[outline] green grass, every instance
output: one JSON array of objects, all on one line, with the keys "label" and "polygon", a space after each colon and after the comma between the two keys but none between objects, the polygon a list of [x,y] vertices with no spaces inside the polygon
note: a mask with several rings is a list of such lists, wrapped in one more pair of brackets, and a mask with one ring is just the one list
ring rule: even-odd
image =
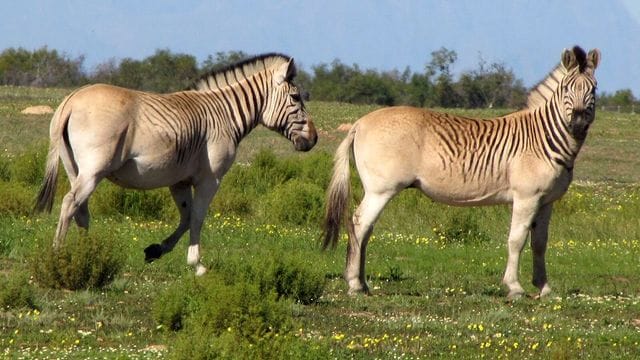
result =
[{"label": "green grass", "polygon": [[[307,154],[294,153],[290,144],[277,134],[259,128],[242,143],[238,163],[224,180],[201,233],[203,261],[211,270],[210,279],[228,282],[233,266],[259,269],[266,262],[283,261],[297,275],[296,269],[324,274],[326,285],[319,301],[271,303],[275,300],[265,295],[266,304],[280,316],[289,316],[285,338],[270,354],[282,358],[476,358],[481,355],[487,358],[623,359],[640,357],[640,169],[637,165],[640,115],[600,112],[575,167],[577,181],[555,206],[551,222],[547,264],[552,295],[539,301],[530,297],[507,303],[505,290],[500,284],[506,261],[506,238],[510,214],[509,207],[457,208],[436,204],[412,189],[399,194],[384,211],[368,248],[367,271],[373,296],[348,297],[341,275],[344,268],[345,240],[333,251],[319,252],[318,204],[294,199],[299,193],[312,200],[327,184],[332,153],[345,134],[336,130],[340,123],[351,122],[376,107],[313,102],[307,105],[321,133],[318,148]],[[187,238],[182,239],[173,252],[150,264],[144,262],[143,248],[168,236],[178,219],[166,189],[149,192],[124,191],[104,182],[92,202],[91,238],[119,241],[122,268],[111,283],[98,289],[70,291],[45,287],[31,273],[32,262],[46,253],[39,246],[51,243],[65,181],[61,181],[53,215],[29,216],[28,194],[36,195],[37,185],[31,180],[47,132],[48,116],[29,118],[17,113],[27,105],[48,104],[54,106],[68,91],[0,87],[0,133],[4,153],[0,167],[0,294],[0,299],[20,299],[18,307],[4,303],[0,313],[0,358],[128,359],[181,358],[175,350],[188,349],[191,337],[203,354],[209,345],[229,350],[238,343],[233,329],[212,338],[199,314],[215,314],[215,310],[186,309],[188,328],[175,332],[154,317],[167,293],[193,281],[193,270],[186,265]],[[238,286],[210,283],[192,296],[194,305],[217,299],[206,291],[226,292],[245,302],[241,277]],[[531,251],[524,249],[519,276],[526,290],[533,295]],[[255,355],[268,337],[264,334],[241,353]],[[506,111],[451,110],[467,115],[494,116]],[[256,300],[254,289],[246,293]]]}]

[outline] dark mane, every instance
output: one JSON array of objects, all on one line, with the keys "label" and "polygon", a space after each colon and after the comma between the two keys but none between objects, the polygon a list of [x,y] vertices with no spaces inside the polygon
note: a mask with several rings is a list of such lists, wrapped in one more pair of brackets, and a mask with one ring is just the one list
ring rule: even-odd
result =
[{"label": "dark mane", "polygon": [[250,77],[256,73],[266,71],[277,65],[290,61],[291,57],[278,53],[267,53],[242,60],[217,70],[211,71],[203,75],[195,81],[188,89],[200,91],[207,91],[219,89],[233,84],[243,79]]},{"label": "dark mane", "polygon": [[565,68],[559,63],[546,77],[535,85],[528,94],[526,108],[532,109],[540,106],[550,100],[562,79],[566,76],[567,72]]},{"label": "dark mane", "polygon": [[576,58],[577,62],[579,66],[579,73],[583,73],[587,64],[587,54],[582,48],[578,46],[574,46],[572,50]]}]

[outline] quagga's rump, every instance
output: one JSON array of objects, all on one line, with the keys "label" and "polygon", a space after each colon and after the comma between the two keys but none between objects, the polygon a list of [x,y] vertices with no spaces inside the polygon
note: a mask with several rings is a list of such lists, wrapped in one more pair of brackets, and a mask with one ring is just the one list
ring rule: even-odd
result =
[{"label": "quagga's rump", "polygon": [[595,97],[596,83],[594,72],[601,58],[598,49],[587,53],[577,46],[562,53],[561,62],[530,94],[527,109],[493,119],[472,119],[410,107],[385,108],[366,115],[356,122],[336,151],[333,176],[327,194],[324,231],[324,248],[336,244],[343,219],[348,213],[349,185],[349,158],[351,150],[365,191],[364,197],[352,217],[346,219],[349,238],[345,276],[350,292],[368,292],[365,274],[365,256],[367,243],[379,214],[390,199],[404,188],[416,187],[434,200],[452,205],[467,206],[512,203],[512,217],[508,243],[508,259],[503,281],[509,290],[509,297],[520,296],[524,291],[517,279],[519,255],[530,232],[534,263],[533,282],[542,297],[550,292],[544,261],[552,203],[565,193],[572,179],[574,162],[595,116]]},{"label": "quagga's rump", "polygon": [[89,229],[88,199],[102,179],[107,178],[115,183],[128,188],[147,189],[168,186],[180,214],[180,223],[174,232],[160,244],[155,244],[145,249],[146,259],[150,261],[170,251],[185,232],[190,229],[190,243],[187,260],[200,275],[206,270],[200,261],[200,231],[209,205],[218,188],[222,178],[234,161],[238,144],[252,129],[261,124],[282,134],[292,142],[296,150],[308,151],[316,144],[317,136],[314,126],[307,114],[298,90],[292,83],[296,71],[293,59],[281,54],[267,54],[249,59],[203,77],[196,82],[192,90],[168,94],[159,94],[137,91],[101,84],[80,88],[65,98],[54,114],[50,128],[50,144],[44,182],[37,199],[36,210],[51,211],[54,199],[59,159],[61,159],[71,183],[71,190],[64,196],[54,242],[56,247],[64,238],[72,217],[79,227]]}]

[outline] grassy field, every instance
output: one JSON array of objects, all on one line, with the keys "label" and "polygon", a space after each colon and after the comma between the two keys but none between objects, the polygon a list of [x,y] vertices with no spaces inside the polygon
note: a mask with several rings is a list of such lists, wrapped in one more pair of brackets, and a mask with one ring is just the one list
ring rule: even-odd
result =
[{"label": "grassy field", "polygon": [[[462,209],[437,205],[411,189],[400,194],[385,210],[369,245],[367,268],[373,296],[349,297],[341,277],[344,265],[345,241],[335,251],[319,252],[319,219],[322,209],[322,195],[328,179],[332,152],[345,134],[335,129],[342,123],[350,123],[377,107],[331,103],[309,102],[308,107],[320,132],[319,144],[310,154],[295,153],[290,143],[276,134],[259,128],[242,143],[237,163],[224,180],[203,230],[202,250],[210,281],[230,276],[237,280],[266,263],[285,261],[325,279],[323,295],[308,305],[283,299],[286,332],[251,335],[248,347],[266,350],[260,357],[287,358],[355,358],[359,359],[480,358],[628,359],[640,357],[640,164],[639,127],[640,115],[599,112],[575,167],[576,182],[554,208],[547,259],[552,296],[538,300],[528,297],[508,303],[500,283],[506,260],[506,238],[510,212],[507,206]],[[218,352],[231,359],[259,350],[233,348],[229,339],[239,339],[233,324],[209,338],[201,322],[215,315],[216,298],[207,288],[237,294],[232,281],[224,287],[195,278],[186,263],[186,238],[171,253],[151,264],[144,263],[143,248],[166,237],[176,224],[177,214],[170,203],[168,191],[123,192],[104,182],[91,202],[93,236],[113,246],[123,266],[107,287],[72,291],[44,286],[33,271],[44,261],[56,224],[60,200],[65,184],[61,183],[53,215],[29,216],[30,202],[36,194],[38,177],[28,163],[42,161],[50,116],[24,116],[18,112],[27,105],[56,105],[69,90],[55,89],[0,88],[0,269],[0,333],[0,358],[124,359],[181,358],[186,348],[200,349],[201,343],[237,352]],[[156,314],[173,304],[172,289],[205,289],[189,296],[185,324],[181,330],[172,330]],[[526,248],[519,271],[522,284],[531,294],[531,252]],[[470,116],[488,117],[506,113],[501,110],[450,110]],[[70,238],[84,238],[73,229]],[[255,324],[244,318],[247,328]]]}]

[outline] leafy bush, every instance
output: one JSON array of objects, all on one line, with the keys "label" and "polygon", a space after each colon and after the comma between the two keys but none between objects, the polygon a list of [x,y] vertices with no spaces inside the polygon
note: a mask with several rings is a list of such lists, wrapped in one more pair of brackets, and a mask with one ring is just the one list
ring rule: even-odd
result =
[{"label": "leafy bush", "polygon": [[5,156],[0,156],[0,181],[9,181],[11,178],[11,167],[10,169],[11,162],[9,158]]},{"label": "leafy bush", "polygon": [[293,179],[285,183],[277,186],[260,202],[261,209],[260,214],[264,220],[274,223],[282,223],[296,225],[314,225],[319,224],[322,218],[324,202],[324,190],[317,185],[308,183],[303,180],[297,179]]},{"label": "leafy bush", "polygon": [[435,231],[436,235],[447,242],[470,243],[477,243],[486,242],[490,240],[489,236],[482,230],[478,223],[478,219],[474,211],[467,211],[456,215],[454,214],[447,217],[445,224],[436,226]]},{"label": "leafy bush", "polygon": [[304,267],[297,261],[278,259],[271,267],[263,280],[263,286],[274,289],[278,296],[292,299],[300,303],[307,305],[317,302],[323,292],[326,282],[324,275],[319,271],[315,271],[310,267]]},{"label": "leafy bush", "polygon": [[189,278],[183,283],[179,283],[171,288],[154,303],[154,315],[156,320],[172,329],[184,328],[171,351],[172,358],[191,358],[200,359],[236,357],[243,352],[256,351],[261,348],[269,348],[274,346],[273,339],[288,333],[293,329],[289,303],[277,300],[275,293],[264,293],[257,283],[241,280],[229,285],[221,275],[211,273],[202,278]]},{"label": "leafy bush", "polygon": [[[213,206],[216,210],[218,212],[225,214],[232,214],[240,216],[244,216],[252,214],[253,209],[253,205],[256,201],[256,196],[248,193],[240,188],[234,188],[230,185],[225,187],[225,184],[229,183],[233,180],[227,180],[229,176],[223,180],[223,184],[220,191],[215,195],[213,202]],[[230,172],[231,174],[235,174],[234,170],[241,168],[236,166]]]},{"label": "leafy bush", "polygon": [[156,321],[168,329],[181,330],[170,353],[172,358],[194,358],[198,359],[221,358],[308,358],[309,354],[328,354],[328,349],[319,347],[312,349],[309,344],[295,336],[293,330],[297,328],[292,313],[292,300],[305,304],[313,303],[321,296],[326,282],[322,274],[293,261],[281,259],[272,262],[248,263],[233,259],[220,259],[213,266],[211,272],[202,278],[190,277],[176,283],[155,300],[153,307],[153,314]]},{"label": "leafy bush", "polygon": [[35,299],[33,288],[29,281],[27,274],[17,273],[11,273],[0,277],[0,308],[4,309],[13,308],[22,308],[24,307],[34,309],[36,308],[34,297]]},{"label": "leafy bush", "polygon": [[47,154],[47,147],[46,143],[42,143],[35,146],[31,147],[24,152],[18,155],[11,163],[11,179],[30,185],[40,185],[43,180]]},{"label": "leafy bush", "polygon": [[198,282],[198,278],[192,278],[191,281],[186,280],[176,283],[171,287],[160,297],[156,299],[152,310],[154,319],[161,325],[173,331],[177,331],[183,328],[185,319],[190,312],[189,309],[197,306],[198,299],[197,296],[202,296],[203,287]]},{"label": "leafy bush", "polygon": [[33,205],[34,190],[21,183],[15,182],[7,182],[0,180],[0,197],[3,201],[0,201],[0,215],[5,216],[25,216],[31,213]]},{"label": "leafy bush", "polygon": [[56,250],[47,241],[37,247],[31,257],[31,262],[35,279],[43,285],[52,288],[61,288],[73,290],[92,288],[101,288],[109,284],[119,272],[124,262],[123,250],[117,244],[115,237],[108,232],[102,232],[99,238],[97,234],[83,232],[79,234],[75,231],[70,231],[65,240]]},{"label": "leafy bush", "polygon": [[[241,216],[252,215],[262,216],[263,221],[280,222],[297,225],[306,224],[314,224],[318,221],[321,212],[319,208],[323,206],[324,191],[330,179],[332,164],[331,155],[324,153],[311,155],[303,160],[296,157],[280,159],[270,150],[262,150],[257,153],[250,165],[235,164],[226,175],[223,180],[220,190],[214,199],[213,205],[216,210],[225,214],[233,214]],[[271,205],[279,207],[276,217],[273,216]],[[290,212],[285,209],[290,201],[294,201]]]},{"label": "leafy bush", "polygon": [[145,191],[126,189],[114,184],[105,181],[91,197],[91,209],[97,213],[104,215],[125,215],[138,218],[147,219],[156,219],[160,218],[164,220],[170,219],[173,213],[177,217],[177,211],[169,193],[166,189],[161,189]]}]

